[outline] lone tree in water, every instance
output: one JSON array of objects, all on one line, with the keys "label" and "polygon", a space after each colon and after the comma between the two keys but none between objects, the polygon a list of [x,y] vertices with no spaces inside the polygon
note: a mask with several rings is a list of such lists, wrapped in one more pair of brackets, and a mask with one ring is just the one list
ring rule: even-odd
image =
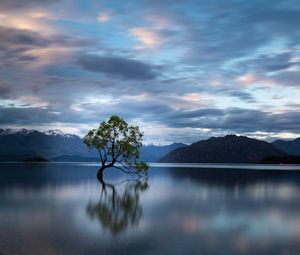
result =
[{"label": "lone tree in water", "polygon": [[99,153],[100,159],[102,164],[97,174],[98,179],[103,179],[103,171],[107,168],[114,167],[126,173],[135,174],[140,175],[138,176],[146,175],[149,167],[147,163],[138,161],[140,154],[139,150],[142,145],[142,141],[143,133],[140,131],[138,126],[130,126],[121,118],[113,114],[107,122],[103,121],[100,125],[98,129],[91,129],[84,138],[84,143],[91,149],[96,149]]}]

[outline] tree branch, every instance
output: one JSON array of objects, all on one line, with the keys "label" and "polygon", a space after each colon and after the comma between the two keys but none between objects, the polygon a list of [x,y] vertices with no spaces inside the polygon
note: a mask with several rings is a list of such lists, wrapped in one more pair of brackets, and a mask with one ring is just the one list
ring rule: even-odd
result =
[{"label": "tree branch", "polygon": [[115,161],[120,164],[124,167],[124,168],[130,170],[128,169],[132,169],[130,167],[125,165],[120,161]]},{"label": "tree branch", "polygon": [[134,171],[127,171],[122,168],[123,167],[113,166],[116,168],[127,174],[135,174],[140,175],[137,171],[133,172]]},{"label": "tree branch", "polygon": [[120,148],[118,152],[116,158],[115,156],[116,160],[117,160],[119,156],[121,156],[124,151],[124,150],[121,145]]}]

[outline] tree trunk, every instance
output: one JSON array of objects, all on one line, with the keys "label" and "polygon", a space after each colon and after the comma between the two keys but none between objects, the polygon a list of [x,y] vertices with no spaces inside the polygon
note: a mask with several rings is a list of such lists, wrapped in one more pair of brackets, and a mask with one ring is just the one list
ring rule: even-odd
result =
[{"label": "tree trunk", "polygon": [[102,166],[98,171],[97,176],[98,180],[102,182],[103,182],[103,172],[105,168],[105,167]]}]

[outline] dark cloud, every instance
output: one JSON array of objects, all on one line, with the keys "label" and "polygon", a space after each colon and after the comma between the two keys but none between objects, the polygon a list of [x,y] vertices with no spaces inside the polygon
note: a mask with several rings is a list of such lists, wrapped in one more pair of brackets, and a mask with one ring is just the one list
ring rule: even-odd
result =
[{"label": "dark cloud", "polygon": [[225,115],[224,111],[219,109],[213,108],[206,108],[202,109],[193,110],[183,111],[176,111],[171,114],[171,118],[172,116],[176,116],[177,119],[185,119],[200,118],[209,116],[214,117],[220,117]]},{"label": "dark cloud", "polygon": [[[251,16],[251,18],[253,21],[261,26],[265,26],[266,30],[269,29],[269,33],[282,36],[283,35],[291,37],[291,32],[293,33],[292,36],[299,36],[300,34],[297,24],[299,24],[300,20],[300,8],[294,8],[292,4],[283,8],[277,7],[276,9],[276,5],[272,8],[269,7],[259,11],[254,12]],[[276,0],[277,4],[280,2]]]},{"label": "dark cloud", "polygon": [[236,67],[237,69],[238,67],[241,72],[248,72],[250,71],[263,74],[270,72],[274,72],[281,71],[285,70],[291,67],[299,66],[300,62],[298,61],[292,61],[290,60],[294,58],[292,57],[297,57],[298,51],[299,50],[295,49],[291,48],[289,52],[280,53],[264,54],[259,54],[252,58],[247,60],[238,61]]},{"label": "dark cloud", "polygon": [[0,124],[3,125],[48,125],[52,123],[60,122],[67,123],[73,123],[78,124],[83,122],[86,124],[97,122],[98,118],[102,116],[99,114],[97,119],[93,114],[88,115],[83,115],[75,111],[73,111],[65,106],[65,109],[60,108],[46,107],[41,108],[39,107],[32,107],[25,105],[19,107],[11,105],[10,107],[0,107]]},{"label": "dark cloud", "polygon": [[54,122],[57,118],[57,116],[46,109],[35,107],[29,107],[25,108],[10,106],[12,107],[0,107],[0,122],[3,126],[3,124],[8,125],[12,124],[19,125],[38,124],[36,123],[41,124],[41,123],[45,124]]},{"label": "dark cloud", "polygon": [[159,75],[155,67],[151,65],[137,60],[129,59],[121,57],[102,56],[92,55],[86,55],[80,57],[78,62],[84,69],[89,71],[102,73],[110,76],[117,77],[130,80],[150,80],[155,78]]},{"label": "dark cloud", "polygon": [[266,69],[269,71],[278,71],[287,69],[291,67],[299,64],[299,62],[288,62],[290,63],[286,63],[274,65],[266,66]]},{"label": "dark cloud", "polygon": [[10,93],[13,92],[13,87],[11,86],[12,85],[4,81],[0,81],[0,98],[5,98],[9,97]]},{"label": "dark cloud", "polygon": [[198,115],[196,110],[192,116],[191,116],[189,112],[173,112],[165,119],[169,126],[180,128],[186,127],[197,128],[205,128],[213,130],[249,133],[258,132],[292,132],[299,133],[300,119],[300,111],[295,111],[278,114],[274,114],[270,112],[265,112],[260,110],[256,110],[237,108],[229,108],[227,109],[219,110],[212,114],[211,109],[202,109]]},{"label": "dark cloud", "polygon": [[272,78],[280,84],[290,86],[300,86],[300,72],[298,71],[284,71],[279,73],[278,73],[272,76]]},{"label": "dark cloud", "polygon": [[0,27],[1,47],[2,49],[5,45],[6,47],[11,46],[15,46],[19,45],[21,47],[34,46],[38,46],[40,47],[49,45],[51,41],[43,36],[42,37],[39,33],[28,30],[13,29],[13,28]]},{"label": "dark cloud", "polygon": [[255,97],[251,94],[242,90],[239,88],[233,86],[231,87],[222,87],[218,89],[210,89],[212,93],[212,91],[214,91],[220,95],[226,95],[234,98],[238,98],[240,100],[244,102],[248,102],[252,103],[256,102],[256,101]]},{"label": "dark cloud", "polygon": [[21,30],[6,28],[0,26],[0,48],[1,60],[0,65],[1,67],[16,65],[21,63],[31,62],[36,59],[36,57],[26,52],[34,48],[38,48],[47,46],[50,42],[42,36],[41,37],[38,33],[26,30]]},{"label": "dark cloud", "polygon": [[1,0],[0,3],[0,10],[7,10],[5,11],[13,10],[17,10],[30,8],[37,7],[43,7],[46,5],[48,5],[61,2],[61,0],[49,0],[45,1],[37,0]]},{"label": "dark cloud", "polygon": [[81,46],[79,47],[91,46],[96,45],[96,41],[93,39],[88,39],[72,36],[60,34],[55,34],[50,36],[46,36],[34,31],[29,30],[25,30],[10,28],[0,26],[0,35],[1,39],[0,44],[0,49],[11,48],[17,48],[21,50],[23,49],[35,47],[45,47],[51,45],[55,45],[72,47]]},{"label": "dark cloud", "polygon": [[31,52],[38,49],[46,50],[49,47],[55,48],[56,47],[61,48],[72,49],[75,51],[70,53],[76,55],[76,49],[91,46],[95,46],[97,42],[93,39],[88,39],[77,37],[60,34],[56,34],[49,36],[43,35],[37,32],[29,30],[25,30],[2,27],[0,25],[0,49],[1,59],[0,66],[4,67],[11,66],[22,65],[28,63],[34,63],[35,60],[36,62],[38,57]]}]

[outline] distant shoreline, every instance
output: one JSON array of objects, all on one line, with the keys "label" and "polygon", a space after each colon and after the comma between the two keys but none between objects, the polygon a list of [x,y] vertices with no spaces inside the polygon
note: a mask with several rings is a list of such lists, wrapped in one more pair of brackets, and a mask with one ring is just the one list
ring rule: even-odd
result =
[{"label": "distant shoreline", "polygon": [[[208,168],[215,169],[229,169],[252,170],[272,170],[285,171],[287,170],[300,171],[300,164],[258,164],[252,163],[254,164],[248,163],[149,163],[151,168],[191,168],[210,169]],[[37,162],[31,162],[9,161],[1,161],[0,164],[57,164],[74,164],[92,166],[99,166],[101,163],[93,162]]]}]

